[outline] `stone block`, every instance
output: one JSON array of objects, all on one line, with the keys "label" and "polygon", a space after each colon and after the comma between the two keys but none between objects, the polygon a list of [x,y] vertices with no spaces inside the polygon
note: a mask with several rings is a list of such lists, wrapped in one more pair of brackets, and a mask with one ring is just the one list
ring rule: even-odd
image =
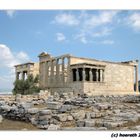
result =
[{"label": "stone block", "polygon": [[71,110],[72,109],[71,105],[62,105],[60,109],[58,111],[62,113],[64,113]]},{"label": "stone block", "polygon": [[67,120],[67,114],[58,114],[56,117],[56,119],[62,122],[66,122]]},{"label": "stone block", "polygon": [[3,119],[2,115],[0,115],[0,123],[2,123]]},{"label": "stone block", "polygon": [[91,112],[90,115],[91,119],[97,118],[96,117],[96,113],[95,112]]},{"label": "stone block", "polygon": [[38,113],[39,111],[39,109],[37,108],[30,108],[26,111],[29,113],[33,115],[34,114]]},{"label": "stone block", "polygon": [[99,103],[95,104],[95,107],[99,110],[104,110],[111,109],[111,105],[107,103],[101,104],[102,103]]},{"label": "stone block", "polygon": [[83,120],[78,120],[76,123],[77,127],[84,127],[85,125],[85,121]]},{"label": "stone block", "polygon": [[28,110],[28,109],[33,107],[33,104],[31,103],[22,102],[21,104],[20,102],[20,106],[27,110]]},{"label": "stone block", "polygon": [[46,105],[47,103],[47,108],[50,109],[52,109],[57,110],[61,108],[62,104],[63,103],[57,102],[47,102]]},{"label": "stone block", "polygon": [[73,119],[74,118],[70,115],[68,115],[67,118],[68,121],[72,121]]},{"label": "stone block", "polygon": [[47,109],[42,109],[44,110],[39,111],[39,115],[52,115],[52,111]]},{"label": "stone block", "polygon": [[87,119],[89,120],[85,120],[85,127],[94,127],[96,123],[95,120]]},{"label": "stone block", "polygon": [[52,118],[52,115],[39,115],[38,118],[39,121],[48,120]]},{"label": "stone block", "polygon": [[47,130],[52,131],[59,130],[60,128],[60,126],[58,126],[60,125],[50,124]]},{"label": "stone block", "polygon": [[71,114],[75,120],[80,120],[85,119],[85,111],[83,110],[79,110],[81,111],[77,111],[76,113],[71,113]]}]

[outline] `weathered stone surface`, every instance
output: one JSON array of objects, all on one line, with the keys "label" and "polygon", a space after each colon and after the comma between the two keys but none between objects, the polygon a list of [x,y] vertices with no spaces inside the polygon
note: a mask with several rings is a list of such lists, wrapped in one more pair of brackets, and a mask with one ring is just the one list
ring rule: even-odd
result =
[{"label": "weathered stone surface", "polygon": [[61,102],[47,102],[46,105],[47,103],[47,108],[50,109],[52,109],[57,110],[61,108],[62,104]]},{"label": "weathered stone surface", "polygon": [[87,119],[89,120],[85,120],[85,127],[94,127],[96,123],[95,120]]},{"label": "weathered stone surface", "polygon": [[40,115],[52,115],[52,111],[47,109],[44,109],[40,111],[39,114]]},{"label": "weathered stone surface", "polygon": [[30,108],[26,111],[31,114],[35,114],[39,112],[39,109],[37,108]]},{"label": "weathered stone surface", "polygon": [[59,130],[60,128],[60,126],[58,126],[60,125],[50,124],[47,130],[52,131]]},{"label": "weathered stone surface", "polygon": [[38,118],[39,121],[42,120],[40,121],[44,120],[48,120],[52,118],[52,115],[39,115]]},{"label": "weathered stone surface", "polygon": [[1,109],[7,112],[10,111],[11,107],[7,105],[4,105],[0,107]]},{"label": "weathered stone surface", "polygon": [[93,131],[97,130],[97,128],[91,127],[72,127],[74,128],[70,127],[72,128],[68,127],[64,127],[66,128],[61,128],[61,130],[68,131]]},{"label": "weathered stone surface", "polygon": [[60,109],[58,111],[62,113],[64,113],[70,111],[71,111],[72,108],[71,105],[62,105]]},{"label": "weathered stone surface", "polygon": [[103,126],[109,129],[111,129],[122,126],[127,123],[125,122],[127,121],[121,121],[117,122],[105,122],[104,121]]},{"label": "weathered stone surface", "polygon": [[92,119],[96,118],[96,113],[95,112],[91,112],[90,115],[91,120]]},{"label": "weathered stone surface", "polygon": [[0,106],[4,106],[6,103],[5,101],[0,101]]},{"label": "weathered stone surface", "polygon": [[28,109],[33,107],[33,104],[31,103],[22,102],[21,104],[20,102],[20,106],[23,107],[23,108],[28,110]]},{"label": "weathered stone surface", "polygon": [[39,121],[38,124],[41,125],[48,125],[48,121],[46,120],[41,120],[43,121]]},{"label": "weathered stone surface", "polygon": [[79,111],[78,111],[75,113],[71,113],[71,114],[75,120],[80,120],[85,118],[85,111],[81,110]]},{"label": "weathered stone surface", "polygon": [[85,121],[83,120],[78,120],[76,123],[77,127],[84,127],[85,125]]},{"label": "weathered stone surface", "polygon": [[3,118],[0,114],[0,123],[2,123],[3,119]]},{"label": "weathered stone surface", "polygon": [[91,119],[91,113],[89,112],[88,111],[85,115],[86,120],[87,119]]},{"label": "weathered stone surface", "polygon": [[67,118],[68,121],[72,121],[73,119],[74,118],[70,115],[68,115]]},{"label": "weathered stone surface", "polygon": [[107,103],[102,104],[104,103],[96,103],[94,106],[99,110],[104,110],[111,109],[111,105]]},{"label": "weathered stone surface", "polygon": [[56,116],[56,120],[57,119],[62,122],[66,122],[67,120],[67,114],[59,114]]}]

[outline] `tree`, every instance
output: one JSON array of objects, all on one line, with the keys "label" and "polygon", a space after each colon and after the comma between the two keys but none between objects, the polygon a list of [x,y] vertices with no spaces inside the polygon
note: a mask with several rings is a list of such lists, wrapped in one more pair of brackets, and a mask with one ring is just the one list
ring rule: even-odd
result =
[{"label": "tree", "polygon": [[26,95],[30,94],[37,93],[41,90],[40,89],[38,86],[39,78],[38,74],[34,79],[33,75],[29,75],[27,79],[25,80],[16,80],[14,83],[13,95],[14,93],[15,95],[18,94]]}]

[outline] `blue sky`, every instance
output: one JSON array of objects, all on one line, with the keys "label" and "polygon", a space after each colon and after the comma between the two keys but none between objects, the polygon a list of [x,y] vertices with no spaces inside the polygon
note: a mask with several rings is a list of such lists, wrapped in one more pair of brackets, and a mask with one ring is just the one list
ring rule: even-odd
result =
[{"label": "blue sky", "polygon": [[140,11],[115,11],[109,10],[105,11],[101,10],[83,11],[48,10],[38,10],[34,11],[32,10],[26,11],[10,10],[4,11],[0,10],[0,55],[1,53],[0,62],[0,89],[8,88],[12,88],[12,84],[15,76],[13,67],[15,64],[22,63],[30,61],[38,61],[38,54],[44,51],[50,53],[54,56],[58,56],[67,53],[77,56],[93,58],[101,60],[118,61],[124,61],[131,60],[140,59]]}]

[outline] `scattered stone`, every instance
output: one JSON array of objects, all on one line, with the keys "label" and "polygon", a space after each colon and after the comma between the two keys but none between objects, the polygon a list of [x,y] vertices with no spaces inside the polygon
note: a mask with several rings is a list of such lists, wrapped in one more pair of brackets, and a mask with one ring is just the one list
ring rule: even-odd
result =
[{"label": "scattered stone", "polygon": [[60,109],[59,108],[58,112],[63,113],[70,111],[71,111],[72,108],[71,105],[62,105]]},{"label": "scattered stone", "polygon": [[33,107],[33,104],[31,103],[22,102],[21,104],[20,102],[20,106],[27,110],[28,110],[28,109]]},{"label": "scattered stone", "polygon": [[85,125],[85,121],[83,120],[78,120],[76,123],[77,127],[84,127]]},{"label": "scattered stone", "polygon": [[5,101],[0,101],[0,106],[4,106],[6,103]]},{"label": "scattered stone", "polygon": [[106,110],[111,109],[111,105],[107,103],[96,103],[94,106],[99,110]]},{"label": "scattered stone", "polygon": [[97,130],[97,128],[91,127],[63,127],[65,128],[61,128],[61,130],[68,131],[93,131]]},{"label": "scattered stone", "polygon": [[67,120],[67,114],[58,114],[56,117],[56,119],[62,122],[66,122]]},{"label": "scattered stone", "polygon": [[52,109],[57,110],[61,108],[62,104],[63,103],[57,102],[47,102],[46,105],[47,103],[47,108],[50,109]]},{"label": "scattered stone", "polygon": [[3,119],[3,118],[0,114],[0,123],[2,123]]},{"label": "scattered stone", "polygon": [[83,110],[79,110],[81,111],[77,111],[76,113],[71,113],[71,114],[75,120],[80,120],[85,119],[85,111]]},{"label": "scattered stone", "polygon": [[60,126],[59,125],[51,124],[50,124],[47,130],[52,131],[61,129],[60,128]]},{"label": "scattered stone", "polygon": [[34,114],[38,113],[39,111],[39,109],[37,108],[30,108],[26,111],[29,113],[33,115]]},{"label": "scattered stone", "polygon": [[95,120],[87,119],[89,120],[85,120],[85,127],[94,127],[96,123]]},{"label": "scattered stone", "polygon": [[70,115],[68,115],[67,118],[68,121],[72,121],[73,119],[74,118]]},{"label": "scattered stone", "polygon": [[47,109],[43,109],[45,110],[41,110],[39,113],[39,115],[52,115],[52,111]]}]

